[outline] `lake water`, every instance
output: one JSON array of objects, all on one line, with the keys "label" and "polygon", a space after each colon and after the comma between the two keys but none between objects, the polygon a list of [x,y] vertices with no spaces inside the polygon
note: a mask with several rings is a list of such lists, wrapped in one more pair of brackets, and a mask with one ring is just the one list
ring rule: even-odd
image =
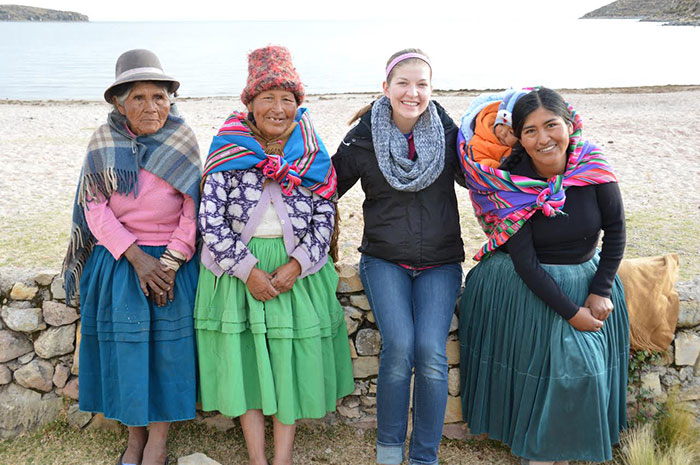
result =
[{"label": "lake water", "polygon": [[0,23],[0,99],[100,99],[105,88],[113,81],[115,60],[123,51],[133,48],[147,48],[157,52],[166,71],[181,81],[180,95],[186,97],[238,95],[244,85],[247,72],[247,51],[269,44],[281,44],[289,47],[308,93],[379,91],[386,59],[396,50],[406,47],[420,47],[432,56],[434,73],[433,84],[436,89],[480,89],[538,85],[560,88],[607,87],[678,84],[700,84],[700,61],[696,56],[700,43],[700,27],[670,27],[631,20],[552,20],[542,19],[485,21],[477,16],[456,21],[425,21],[421,23],[390,21],[260,22],[102,22],[80,23]]}]

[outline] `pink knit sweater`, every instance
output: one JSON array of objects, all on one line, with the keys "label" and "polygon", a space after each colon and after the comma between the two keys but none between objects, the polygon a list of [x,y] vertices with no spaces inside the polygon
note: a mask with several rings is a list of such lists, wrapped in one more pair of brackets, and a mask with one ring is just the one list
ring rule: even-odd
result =
[{"label": "pink knit sweater", "polygon": [[185,255],[189,261],[195,250],[196,224],[194,203],[191,197],[181,193],[160,178],[142,169],[139,172],[138,196],[134,197],[133,193],[126,195],[115,193],[109,199],[97,202],[89,202],[84,211],[90,229],[100,245],[106,247],[115,259],[119,259],[129,246],[135,242],[140,245],[164,245]]}]

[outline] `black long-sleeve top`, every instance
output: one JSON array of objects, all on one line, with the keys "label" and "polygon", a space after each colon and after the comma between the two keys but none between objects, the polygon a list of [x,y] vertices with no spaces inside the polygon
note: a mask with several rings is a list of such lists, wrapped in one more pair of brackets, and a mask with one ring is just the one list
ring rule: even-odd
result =
[{"label": "black long-sleeve top", "polygon": [[[624,210],[618,183],[607,183],[580,187],[569,187],[566,191],[566,199],[563,210],[566,214],[548,218],[540,211],[536,212],[522,228],[499,249],[510,254],[516,271],[528,287],[541,299],[564,318],[568,320],[577,313],[579,305],[570,299],[540,264],[580,264],[592,258],[595,253],[600,231],[604,232],[598,268],[589,288],[589,293],[610,298],[613,281],[624,252],[626,239]],[[540,179],[531,164],[529,156],[525,155],[513,169],[513,173]]]}]

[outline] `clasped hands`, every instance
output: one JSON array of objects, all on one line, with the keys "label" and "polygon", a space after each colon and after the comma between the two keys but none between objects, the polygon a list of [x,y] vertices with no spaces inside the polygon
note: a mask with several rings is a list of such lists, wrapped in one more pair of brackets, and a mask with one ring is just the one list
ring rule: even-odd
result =
[{"label": "clasped hands", "polygon": [[579,307],[578,312],[571,318],[568,321],[573,327],[580,331],[598,331],[603,327],[604,322],[613,310],[613,305],[611,299],[590,293],[582,307]]},{"label": "clasped hands", "polygon": [[149,255],[142,250],[134,242],[124,253],[124,255],[134,268],[139,280],[140,286],[142,290],[147,297],[151,297],[157,306],[161,307],[166,305],[168,301],[172,302],[174,298],[175,277],[176,271],[163,266],[159,260]]},{"label": "clasped hands", "polygon": [[268,273],[258,268],[253,268],[246,282],[246,285],[253,297],[257,300],[264,302],[272,299],[276,297],[280,294],[291,290],[294,284],[301,273],[301,266],[296,259],[290,258],[289,262],[275,269],[272,273]]}]

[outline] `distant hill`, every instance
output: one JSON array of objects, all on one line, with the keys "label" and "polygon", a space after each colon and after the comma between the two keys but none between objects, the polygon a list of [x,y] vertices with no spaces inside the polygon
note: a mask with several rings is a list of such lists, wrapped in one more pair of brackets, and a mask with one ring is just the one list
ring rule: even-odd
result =
[{"label": "distant hill", "polygon": [[700,0],[618,0],[584,15],[584,19],[614,18],[621,19],[638,19],[646,21],[659,21],[674,25],[689,25],[700,26]]},{"label": "distant hill", "polygon": [[0,21],[32,21],[37,22],[68,21],[89,21],[88,16],[75,12],[54,10],[28,6],[16,5],[0,5]]}]

